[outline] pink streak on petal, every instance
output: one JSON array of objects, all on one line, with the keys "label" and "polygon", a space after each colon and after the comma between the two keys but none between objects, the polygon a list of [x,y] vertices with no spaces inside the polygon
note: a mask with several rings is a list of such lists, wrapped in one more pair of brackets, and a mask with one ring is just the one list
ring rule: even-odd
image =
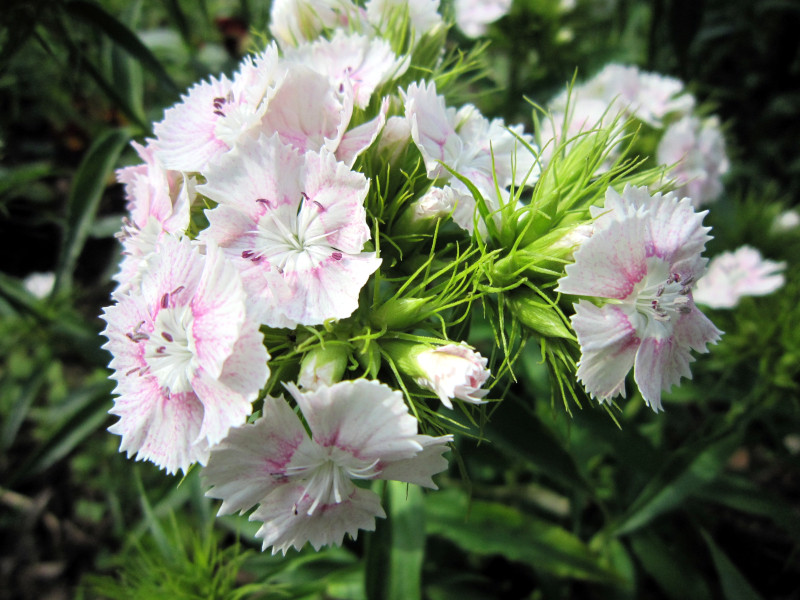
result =
[{"label": "pink streak on petal", "polygon": [[577,333],[582,353],[577,376],[591,395],[601,400],[607,400],[619,394],[625,396],[624,382],[627,374],[633,365],[636,354],[641,342],[627,315],[621,308],[610,305],[599,308],[587,301],[581,301],[574,306],[576,311],[572,319],[573,327]]}]

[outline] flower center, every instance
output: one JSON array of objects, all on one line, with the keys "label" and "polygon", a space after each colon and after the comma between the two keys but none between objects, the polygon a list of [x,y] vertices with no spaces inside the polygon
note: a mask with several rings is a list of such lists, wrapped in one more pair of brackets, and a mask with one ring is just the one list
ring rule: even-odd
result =
[{"label": "flower center", "polygon": [[647,318],[647,327],[659,329],[658,324],[665,325],[680,314],[685,314],[691,311],[691,305],[689,295],[694,280],[689,278],[683,281],[678,273],[670,273],[668,264],[656,257],[650,257],[647,262],[647,274],[634,288],[629,298],[637,312]]},{"label": "flower center", "polygon": [[353,493],[354,485],[351,479],[371,479],[377,476],[380,472],[376,467],[379,460],[369,461],[355,457],[350,453],[335,446],[325,448],[318,446],[319,450],[318,459],[315,463],[287,468],[286,475],[304,480],[305,486],[297,504],[307,496],[312,499],[312,503],[307,512],[310,517],[320,505],[339,504]]},{"label": "flower center", "polygon": [[[168,389],[171,394],[192,391],[191,382],[198,365],[194,340],[192,335],[193,315],[190,306],[167,307],[159,311],[156,317],[154,330],[145,343],[144,357],[152,373],[156,376],[161,386]],[[162,306],[169,302],[169,295],[165,295],[166,302],[162,302]]]},{"label": "flower center", "polygon": [[242,257],[257,263],[264,258],[281,273],[285,271],[293,272],[313,270],[321,262],[329,257],[340,260],[343,255],[335,250],[326,239],[338,230],[326,231],[320,217],[326,208],[303,193],[296,212],[288,205],[276,206],[272,200],[258,198],[257,202],[267,207],[267,212],[259,219],[255,235],[257,247],[253,249],[242,252]]}]

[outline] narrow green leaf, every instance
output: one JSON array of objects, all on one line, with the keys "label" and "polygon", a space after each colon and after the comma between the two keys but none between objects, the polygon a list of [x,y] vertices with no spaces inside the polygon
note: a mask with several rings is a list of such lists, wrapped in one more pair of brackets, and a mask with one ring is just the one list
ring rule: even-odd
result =
[{"label": "narrow green leaf", "polygon": [[712,596],[703,576],[693,565],[657,536],[649,532],[640,532],[630,538],[631,546],[635,555],[641,563],[643,568],[657,583],[667,598],[674,600],[711,600]]},{"label": "narrow green leaf", "polygon": [[387,600],[418,600],[421,596],[421,574],[424,555],[425,537],[424,504],[423,492],[418,486],[390,480],[387,484],[389,515],[391,526],[391,552],[389,568],[389,582]]},{"label": "narrow green leaf", "polygon": [[761,596],[755,591],[747,580],[725,554],[716,544],[708,532],[701,529],[701,533],[709,549],[718,575],[725,599],[728,600],[763,600]]},{"label": "narrow green leaf", "polygon": [[501,403],[484,426],[486,437],[501,450],[508,454],[525,459],[533,468],[560,483],[590,493],[590,486],[581,475],[571,455],[563,446],[553,433],[530,411],[524,406],[521,399],[513,397],[509,401]]},{"label": "narrow green leaf", "polygon": [[[119,45],[111,42],[110,55],[111,79],[115,88],[126,101],[131,110],[135,112],[139,121],[146,121],[144,109],[144,92],[141,63]],[[138,19],[141,6],[141,0],[130,4],[125,10],[123,19],[127,25],[132,27]]]},{"label": "narrow green leaf", "polygon": [[481,556],[499,554],[511,560],[525,563],[540,572],[545,572],[561,578],[569,578],[599,582],[617,586],[624,586],[625,582],[614,570],[602,564],[600,555],[591,551],[582,541],[562,527],[528,513],[524,513],[513,507],[494,502],[476,501],[468,503],[467,494],[458,490],[446,490],[425,496],[426,530],[429,535],[439,535],[451,541],[466,551]]},{"label": "narrow green leaf", "polygon": [[696,495],[703,500],[731,508],[746,513],[770,519],[774,524],[790,533],[796,541],[800,541],[800,517],[790,504],[775,496],[771,492],[761,489],[753,482],[743,477],[727,474],[719,478],[712,487],[701,490]]},{"label": "narrow green leaf", "polygon": [[164,5],[173,23],[180,33],[185,45],[189,48],[192,46],[191,37],[191,33],[188,25],[188,21],[182,8],[178,0],[167,0]]},{"label": "narrow green leaf", "polygon": [[21,188],[31,183],[50,175],[54,172],[53,166],[49,163],[45,162],[26,163],[12,168],[0,167],[0,196],[13,191],[17,188]]},{"label": "narrow green leaf", "polygon": [[722,471],[729,457],[741,443],[742,431],[738,429],[726,435],[709,441],[704,440],[699,446],[693,446],[680,453],[651,480],[631,506],[626,515],[616,529],[617,536],[627,534],[646,525],[659,516],[683,505],[686,498],[713,482]]},{"label": "narrow green leaf", "polygon": [[166,89],[177,94],[179,90],[160,62],[141,41],[136,34],[97,4],[84,0],[71,0],[65,4],[66,11],[73,17],[101,30],[116,44],[125,49],[130,55],[151,72]]},{"label": "narrow green leaf", "polygon": [[113,129],[106,132],[93,143],[81,162],[72,185],[67,205],[67,215],[66,224],[53,293],[57,294],[60,290],[71,286],[71,280],[75,265],[88,235],[106,184],[107,177],[114,167],[123,148],[130,138],[129,132],[123,129]]},{"label": "narrow green leaf", "polygon": [[108,380],[104,380],[74,391],[71,399],[67,400],[83,407],[58,428],[56,432],[49,436],[48,441],[36,451],[12,476],[12,480],[33,476],[45,470],[66,456],[88,437],[102,426],[108,417],[107,411],[110,407],[110,394],[114,384]]},{"label": "narrow green leaf", "polygon": [[11,446],[34,401],[46,378],[47,372],[43,365],[39,365],[31,377],[25,384],[19,392],[11,407],[10,411],[5,418],[0,431],[0,449],[5,450]]},{"label": "narrow green leaf", "polygon": [[139,492],[140,502],[144,516],[144,522],[152,535],[154,543],[164,560],[171,562],[175,560],[174,550],[168,536],[156,514],[149,500],[138,472],[134,473],[137,487]]}]

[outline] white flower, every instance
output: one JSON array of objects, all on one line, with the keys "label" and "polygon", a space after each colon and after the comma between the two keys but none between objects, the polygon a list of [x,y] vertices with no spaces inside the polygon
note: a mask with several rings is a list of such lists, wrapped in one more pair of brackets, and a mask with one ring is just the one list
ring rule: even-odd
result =
[{"label": "white flower", "polygon": [[693,117],[687,116],[669,126],[660,141],[657,151],[657,159],[660,164],[675,166],[668,174],[675,179],[679,187],[675,191],[676,195],[689,197],[696,207],[717,200],[722,190],[721,176],[728,172],[729,164],[725,150],[725,145],[718,119],[714,117],[703,120]]},{"label": "white flower", "polygon": [[733,308],[743,296],[762,296],[772,293],[784,285],[785,279],[781,271],[785,269],[786,263],[763,259],[759,251],[749,246],[743,246],[733,252],[724,252],[710,261],[706,275],[698,283],[693,293],[695,302],[714,308]]},{"label": "white flower", "polygon": [[567,275],[560,280],[556,291],[606,301],[600,306],[583,299],[574,305],[575,311],[572,321],[582,352],[576,375],[590,395],[604,401],[625,393],[624,383],[626,375],[633,366],[635,380],[647,404],[657,411],[661,410],[661,391],[679,383],[681,377],[691,377],[689,366],[693,359],[689,349],[707,353],[706,345],[718,341],[721,332],[694,306],[691,289],[704,272],[706,259],[700,256],[710,236],[702,223],[705,212],[696,214],[688,198],[679,200],[672,194],[651,196],[645,188],[626,187],[621,197],[609,187],[603,214],[595,220],[595,233],[575,251],[575,262],[565,268]]},{"label": "white flower", "polygon": [[273,43],[266,51],[254,58],[247,57],[232,80],[223,76],[198,83],[182,98],[182,102],[166,110],[163,121],[154,125],[156,156],[167,169],[188,172],[201,172],[212,160],[228,151],[245,135],[258,127],[272,95],[285,73],[279,59],[277,47]]},{"label": "white flower", "polygon": [[465,345],[449,344],[420,352],[416,357],[419,367],[426,375],[417,379],[419,385],[435,392],[446,407],[452,409],[451,399],[458,399],[469,403],[480,404],[489,390],[481,389],[491,373],[486,367],[487,359]]},{"label": "white flower", "polygon": [[198,238],[218,243],[240,271],[250,300],[260,321],[274,327],[293,327],[298,324],[315,325],[330,319],[347,318],[358,306],[358,293],[381,263],[374,252],[361,252],[370,235],[363,204],[370,182],[360,173],[351,171],[328,151],[299,153],[291,147],[283,145],[277,135],[267,139],[264,135],[243,144],[219,160],[206,172],[207,182],[198,190],[219,204],[207,213],[209,225]]},{"label": "white flower", "polygon": [[120,284],[114,294],[122,294],[139,284],[146,268],[148,259],[155,250],[163,236],[170,234],[181,237],[189,226],[191,205],[195,197],[195,179],[180,172],[165,169],[155,157],[155,149],[150,139],[148,145],[143,147],[135,142],[131,144],[145,163],[117,170],[117,178],[125,187],[129,217],[124,218],[122,232],[116,235],[123,245],[123,259],[120,265],[120,270],[113,278]]},{"label": "white flower", "polygon": [[502,189],[512,185],[533,184],[538,174],[535,158],[521,140],[533,145],[533,137],[524,133],[521,126],[506,127],[500,118],[488,122],[473,105],[467,105],[458,110],[446,106],[443,96],[437,95],[435,84],[414,83],[404,92],[405,114],[409,124],[413,141],[420,150],[430,179],[438,179],[449,183],[452,188],[462,193],[462,208],[469,217],[463,221],[455,220],[461,227],[471,232],[473,228],[474,199],[466,186],[451,174],[445,166],[470,180],[483,194],[492,211],[499,207],[494,182]]},{"label": "white flower", "polygon": [[475,38],[485,35],[489,24],[499,19],[508,12],[513,0],[455,0],[455,19],[457,27],[468,37]]},{"label": "white flower", "polygon": [[299,550],[308,542],[317,550],[324,545],[341,544],[345,533],[355,538],[359,529],[374,530],[375,517],[386,517],[376,493],[353,484],[352,480],[392,479],[436,489],[431,477],[446,468],[447,462],[442,456],[453,436],[433,437],[417,434],[417,422],[409,413],[401,394],[376,381],[358,380],[342,382],[301,393],[292,383],[285,386],[297,403],[310,431],[309,435],[297,415],[282,398],[266,397],[262,416],[255,423],[235,429],[213,453],[204,472],[206,482],[212,487],[206,495],[223,500],[219,514],[244,512],[259,504],[249,519],[263,523],[256,535],[263,539],[263,548],[272,547],[273,554],[293,547]]},{"label": "white flower", "polygon": [[26,290],[38,299],[42,299],[50,294],[53,288],[55,281],[55,274],[52,272],[39,273],[41,272],[34,272],[27,275],[23,281],[23,285]]},{"label": "white flower", "polygon": [[333,87],[343,90],[349,86],[353,91],[356,106],[363,109],[367,107],[375,90],[383,84],[402,75],[409,66],[409,57],[397,58],[387,41],[379,38],[369,38],[364,35],[349,33],[338,29],[331,40],[321,39],[309,45],[303,45],[292,51],[287,52],[285,58],[289,63],[306,66],[327,77]]},{"label": "white flower", "polygon": [[[594,100],[609,108],[607,116],[611,119],[620,113],[634,117],[654,127],[661,128],[663,118],[669,114],[684,116],[694,108],[694,99],[690,94],[685,92],[682,82],[676,79],[658,74],[641,71],[636,66],[627,66],[613,63],[607,65],[590,80],[573,88],[572,94],[562,93],[550,102],[549,107],[556,112],[565,113],[568,103],[578,103]],[[581,114],[575,111],[574,117],[581,121]]]},{"label": "white flower", "polygon": [[346,27],[350,24],[359,22],[362,18],[361,10],[349,0],[274,0],[271,5],[270,20],[270,31],[275,39],[277,39],[283,48],[289,48],[317,38],[324,29],[331,29],[339,27]]},{"label": "white flower", "polygon": [[106,308],[102,317],[108,325],[103,333],[109,340],[104,346],[113,356],[110,366],[114,371],[117,398],[111,412],[121,418],[108,430],[122,436],[120,451],[135,453],[138,460],[149,460],[171,473],[179,469],[185,472],[192,462],[205,463],[210,447],[225,437],[230,427],[242,424],[253,409],[251,405],[268,376],[267,355],[258,325],[247,317],[244,291],[237,271],[215,246],[209,246],[204,256],[186,239],[180,241],[167,234],[150,259],[141,285],[118,297],[118,303]]}]

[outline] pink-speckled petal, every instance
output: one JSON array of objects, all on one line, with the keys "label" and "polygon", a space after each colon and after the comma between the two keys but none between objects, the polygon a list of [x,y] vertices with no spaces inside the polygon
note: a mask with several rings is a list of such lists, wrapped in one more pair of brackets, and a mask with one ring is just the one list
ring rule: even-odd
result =
[{"label": "pink-speckled petal", "polygon": [[[249,138],[228,155],[215,162],[206,173],[207,182],[198,187],[198,191],[221,205],[232,207],[247,215],[255,221],[268,210],[286,204],[297,205],[302,193],[301,176],[304,161],[302,155],[281,141],[277,135],[267,137],[262,135],[257,138]],[[214,209],[207,214],[213,215]]]},{"label": "pink-speckled petal", "polygon": [[412,138],[423,156],[429,178],[434,179],[438,177],[450,178],[448,172],[441,166],[440,161],[452,166],[456,164],[458,157],[462,154],[463,144],[455,129],[456,110],[447,108],[443,96],[437,95],[435,84],[422,82],[421,85],[413,82],[403,94],[405,103],[405,114],[411,129]]},{"label": "pink-speckled petal", "polygon": [[346,132],[336,150],[336,158],[348,166],[352,167],[356,159],[374,143],[385,125],[389,106],[389,98],[385,97],[382,102],[379,114],[373,119]]},{"label": "pink-speckled petal", "polygon": [[303,223],[306,239],[324,239],[327,245],[345,253],[356,254],[361,251],[366,241],[370,239],[370,231],[366,221],[366,211],[363,204],[369,189],[369,181],[360,173],[350,171],[346,165],[337,161],[333,154],[326,151],[319,153],[307,153],[306,160],[305,193],[308,199],[304,204],[299,218]]},{"label": "pink-speckled petal", "polygon": [[326,545],[341,545],[346,533],[353,539],[357,538],[359,528],[370,532],[375,529],[375,517],[384,518],[385,514],[375,493],[369,490],[354,488],[351,494],[340,503],[320,505],[311,515],[307,514],[313,500],[307,496],[303,496],[303,485],[286,485],[276,489],[263,500],[257,510],[250,516],[250,520],[264,523],[255,535],[263,540],[263,550],[272,545],[272,553],[285,552],[292,547],[299,550],[308,542],[317,550]]},{"label": "pink-speckled petal", "polygon": [[203,405],[205,411],[201,429],[198,433],[197,440],[206,439],[211,447],[225,438],[230,428],[243,424],[252,411],[252,406],[251,402],[199,368],[191,382],[192,387]]},{"label": "pink-speckled petal", "polygon": [[117,392],[122,394],[109,412],[121,418],[109,428],[110,432],[122,436],[120,451],[125,451],[128,457],[135,453],[136,460],[150,460],[171,474],[181,470],[185,472],[193,462],[205,463],[208,456],[208,444],[203,440],[197,440],[204,414],[203,406],[195,395],[190,392],[169,395],[163,392],[155,378],[142,375],[136,386],[128,384],[118,387]]},{"label": "pink-speckled petal", "polygon": [[325,386],[306,392],[300,392],[293,383],[286,386],[299,405],[311,430],[314,441],[321,446],[336,446],[363,460],[379,459],[386,462],[411,458],[423,449],[417,438],[417,421],[408,411],[401,393],[375,381],[360,380],[344,381],[329,387]]},{"label": "pink-speckled petal", "polygon": [[581,301],[574,306],[576,311],[571,321],[578,336],[582,354],[578,367],[577,376],[590,395],[600,400],[607,400],[621,394],[625,398],[625,377],[632,367],[640,341],[635,329],[628,316],[621,308],[611,305],[599,308],[587,301]]},{"label": "pink-speckled petal", "polygon": [[255,400],[260,390],[266,383],[270,373],[267,363],[270,357],[264,345],[263,335],[259,330],[257,323],[249,319],[242,328],[242,334],[235,344],[233,351],[226,361],[220,378],[220,382],[250,402]]},{"label": "pink-speckled petal", "polygon": [[374,253],[363,253],[351,255],[333,251],[327,257],[319,259],[312,258],[297,264],[292,271],[285,274],[285,280],[294,292],[294,299],[292,303],[283,307],[285,316],[294,322],[306,325],[318,325],[329,319],[341,319],[349,317],[358,307],[358,298],[361,289],[381,264],[381,259],[377,258]]},{"label": "pink-speckled petal", "polygon": [[252,423],[231,429],[226,439],[213,449],[203,474],[205,484],[213,486],[205,495],[224,500],[218,514],[228,514],[247,511],[263,500],[275,489],[288,483],[287,468],[298,449],[311,443],[308,436],[297,416],[284,399],[267,396],[264,402],[263,417]]},{"label": "pink-speckled petal", "polygon": [[720,339],[723,332],[716,327],[696,306],[692,305],[690,313],[680,315],[675,324],[674,329],[674,335],[679,344],[687,346],[696,351],[702,353],[708,353],[707,344],[711,343],[716,344]]},{"label": "pink-speckled petal", "polygon": [[673,337],[659,339],[653,338],[647,338],[643,340],[636,355],[634,371],[634,379],[646,403],[656,412],[662,411],[661,394],[662,390],[669,391],[673,385],[678,385],[682,376],[691,379],[690,363],[694,361],[688,348],[682,345]]},{"label": "pink-speckled petal", "polygon": [[154,129],[157,139],[155,143],[157,157],[169,169],[187,172],[198,172],[203,170],[212,160],[230,149],[230,145],[218,137],[215,132],[217,121],[224,118],[215,107],[214,99],[227,97],[233,84],[224,75],[219,79],[212,78],[208,81],[199,82],[182,97],[182,102],[166,110],[163,121],[155,124]]},{"label": "pink-speckled petal", "polygon": [[245,320],[246,297],[240,276],[233,264],[227,260],[219,247],[211,243],[207,248],[203,275],[191,302],[193,318],[192,330],[196,354],[200,365],[207,374],[214,378],[219,378],[226,360],[232,354],[234,346],[239,338],[242,326]]},{"label": "pink-speckled petal", "polygon": [[288,74],[276,92],[261,123],[261,130],[264,134],[271,135],[277,133],[285,144],[290,145],[302,153],[309,151],[319,151],[324,147],[332,151],[337,148],[352,116],[352,93],[337,94],[326,77],[302,65],[296,65]]},{"label": "pink-speckled petal", "polygon": [[[706,243],[712,238],[708,234],[710,227],[703,226],[702,222],[708,211],[696,212],[690,200],[686,197],[677,202],[673,193],[665,194],[655,194],[645,208],[653,216],[648,220],[649,232],[647,242],[649,256],[655,255],[674,265],[687,261],[693,266],[683,269],[685,273],[692,269],[703,268],[705,261],[700,266],[695,259],[703,252]],[[623,198],[631,191],[636,188],[627,188],[623,193]],[[695,277],[699,277],[703,270],[691,274]]]},{"label": "pink-speckled petal", "polygon": [[567,275],[560,280],[556,291],[568,294],[620,299],[628,298],[637,283],[643,279],[647,272],[645,245],[648,225],[641,215],[635,215],[627,219],[612,222],[581,245],[575,253],[575,262],[565,268]]},{"label": "pink-speckled petal", "polygon": [[160,240],[155,252],[148,261],[146,269],[148,276],[143,278],[141,286],[141,293],[148,306],[157,307],[161,305],[164,294],[170,294],[171,304],[187,305],[195,293],[200,282],[204,267],[204,259],[200,254],[197,247],[187,238],[178,239],[170,235],[164,235]]}]

